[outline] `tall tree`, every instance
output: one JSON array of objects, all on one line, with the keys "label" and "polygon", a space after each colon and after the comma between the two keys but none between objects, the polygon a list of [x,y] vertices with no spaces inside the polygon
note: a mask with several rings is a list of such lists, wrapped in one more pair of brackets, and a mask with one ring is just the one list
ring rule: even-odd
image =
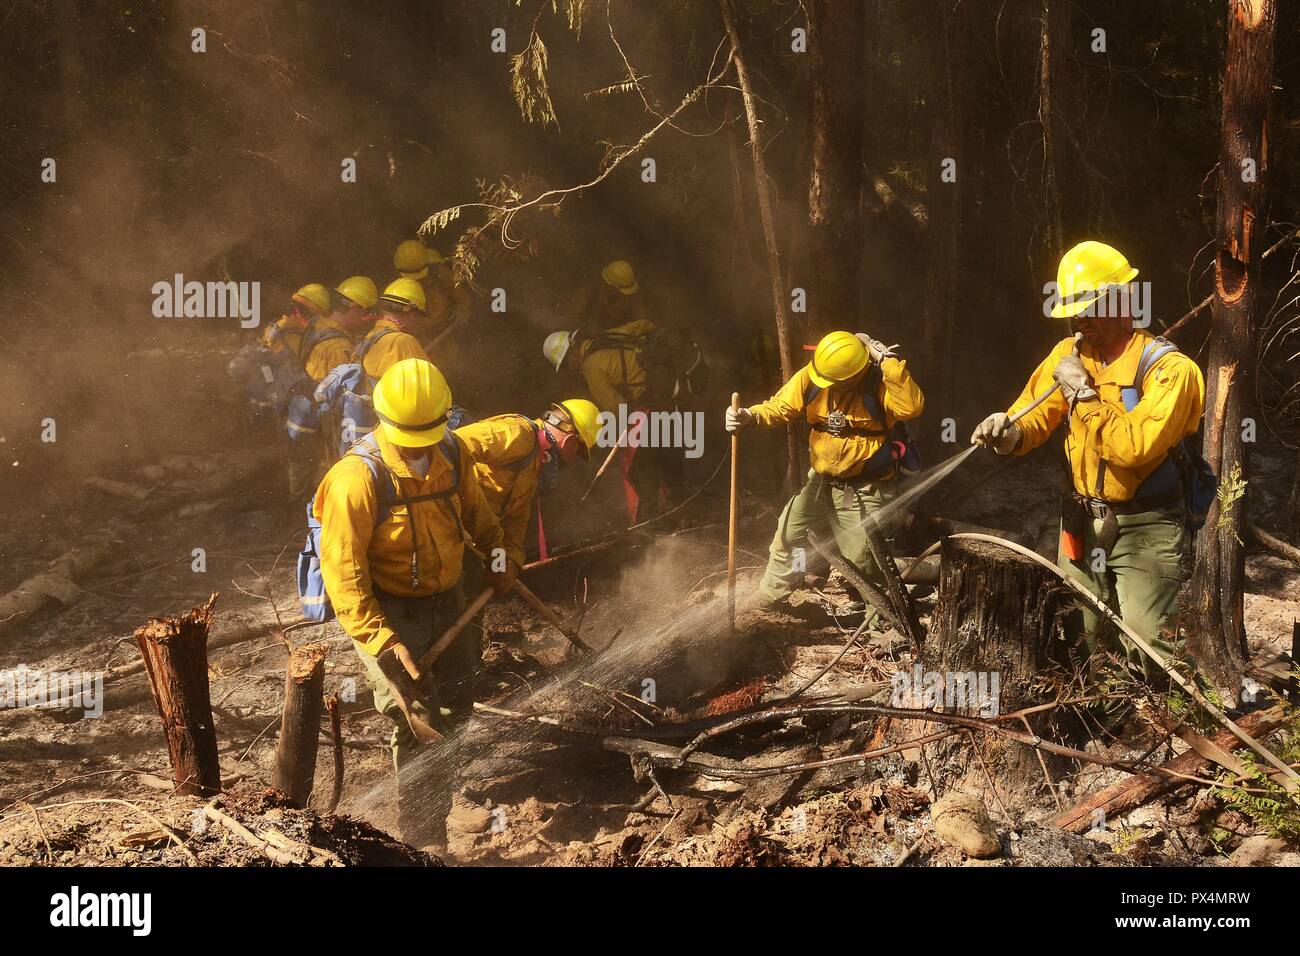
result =
[{"label": "tall tree", "polygon": [[929,363],[927,388],[932,394],[932,407],[945,410],[944,415],[951,414],[952,364],[963,263],[963,207],[966,178],[974,173],[969,153],[962,148],[964,124],[962,90],[966,82],[967,56],[966,0],[935,0],[937,48],[935,79],[930,98],[933,114],[931,152],[928,158],[927,217],[928,258],[925,290],[924,357]]},{"label": "tall tree", "polygon": [[1243,540],[1247,517],[1247,498],[1241,495],[1247,447],[1243,439],[1243,421],[1253,389],[1251,381],[1257,349],[1257,301],[1265,222],[1269,100],[1273,77],[1276,0],[1229,0],[1217,196],[1215,283],[1211,341],[1207,372],[1207,401],[1204,455],[1220,477],[1221,495],[1197,539],[1189,649],[1202,673],[1222,692],[1237,694],[1247,657],[1243,618],[1244,566]]},{"label": "tall tree", "polygon": [[810,288],[808,322],[812,339],[835,328],[858,328],[862,244],[861,191],[863,162],[864,44],[864,0],[808,0],[811,95],[810,136],[811,140],[808,206]]},{"label": "tall tree", "polygon": [[[767,254],[769,275],[783,378],[788,379],[793,376],[795,368],[789,329],[789,314],[786,306],[788,293],[783,280],[764,150],[761,122],[758,116],[748,65],[745,59],[735,10],[731,0],[718,0],[725,29],[731,44],[748,127],[757,201]],[[792,493],[799,485],[800,457],[794,425],[789,423],[786,427],[787,445],[786,491]]]}]

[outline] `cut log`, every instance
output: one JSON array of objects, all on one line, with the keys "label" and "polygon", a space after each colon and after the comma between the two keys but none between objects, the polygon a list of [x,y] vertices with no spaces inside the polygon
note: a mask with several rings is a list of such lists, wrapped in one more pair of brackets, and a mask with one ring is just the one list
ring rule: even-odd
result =
[{"label": "cut log", "polygon": [[329,649],[325,643],[312,643],[295,648],[290,654],[286,669],[284,705],[272,785],[283,793],[297,807],[306,807],[313,786],[323,704],[324,662]]},{"label": "cut log", "polygon": [[[943,542],[936,602],[920,665],[909,677],[916,706],[940,706],[946,711],[990,717],[1049,702],[1059,695],[1053,688],[1052,674],[1068,675],[1072,661],[1058,620],[1074,604],[1070,592],[1057,578],[1032,561],[985,542],[948,539]],[[982,761],[972,753],[968,741],[954,741],[937,748],[952,759],[951,770],[958,777],[972,776],[963,786],[986,786],[989,769],[1004,793],[1027,792],[1042,786],[1045,769],[1049,786],[1072,768],[1069,758],[1039,752],[1017,743],[1003,742]],[[1030,719],[1031,731],[1068,746],[1080,746],[1089,738],[1080,720],[1064,708],[1035,713]]]},{"label": "cut log", "polygon": [[109,559],[119,545],[119,535],[115,525],[109,528],[86,535],[79,546],[70,550],[51,562],[46,570],[25,580],[14,589],[0,597],[0,628],[11,622],[19,623],[23,618],[53,602],[66,605],[76,601],[82,592],[75,580]]},{"label": "cut log", "polygon": [[221,783],[216,740],[209,693],[207,647],[207,638],[217,594],[213,593],[206,604],[198,605],[178,617],[152,618],[134,634],[143,657],[153,696],[161,718],[178,795],[209,795],[220,791]]},{"label": "cut log", "polygon": [[[1051,821],[1052,826],[1078,832],[1105,825],[1108,818],[1112,820],[1152,800],[1194,782],[1180,780],[1164,775],[1146,774],[1129,779],[1103,790],[1063,812]],[[1259,739],[1283,724],[1286,718],[1280,706],[1247,714],[1240,722],[1242,729]],[[1210,760],[1193,750],[1188,751],[1161,766],[1177,774],[1199,775],[1209,766]],[[1231,731],[1224,729],[1210,740],[1216,747],[1230,751],[1241,743]]]}]

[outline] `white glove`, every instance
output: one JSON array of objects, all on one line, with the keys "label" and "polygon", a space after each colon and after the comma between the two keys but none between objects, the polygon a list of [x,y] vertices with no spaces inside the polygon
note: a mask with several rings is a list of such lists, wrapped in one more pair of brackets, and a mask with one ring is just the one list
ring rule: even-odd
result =
[{"label": "white glove", "polygon": [[997,454],[1006,455],[1014,451],[1019,442],[1021,434],[1018,425],[1010,422],[1010,418],[1005,412],[997,412],[986,417],[976,428],[971,437],[971,443],[992,448]]},{"label": "white glove", "polygon": [[753,413],[745,406],[735,410],[728,405],[725,415],[725,430],[729,433],[734,433],[740,428],[750,425],[754,419]]},{"label": "white glove", "polygon": [[1053,378],[1060,386],[1063,394],[1072,410],[1077,401],[1097,398],[1097,393],[1086,370],[1077,356],[1070,354],[1059,361],[1053,373]]},{"label": "white glove", "polygon": [[856,333],[856,337],[866,346],[872,359],[876,364],[880,364],[885,358],[895,358],[897,355],[896,351],[900,345],[887,346],[882,342],[872,338],[868,333]]}]

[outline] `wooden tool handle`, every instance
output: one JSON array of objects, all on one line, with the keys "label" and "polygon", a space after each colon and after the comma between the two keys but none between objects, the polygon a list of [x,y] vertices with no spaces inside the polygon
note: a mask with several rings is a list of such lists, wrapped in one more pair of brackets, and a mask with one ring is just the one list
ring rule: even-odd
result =
[{"label": "wooden tool handle", "polygon": [[[737,530],[738,469],[739,428],[733,432],[731,438],[730,499],[729,506],[728,543],[728,560],[727,579],[730,622],[733,632],[735,628],[736,541]],[[733,413],[740,409],[740,400],[738,392],[732,392],[731,404]]]},{"label": "wooden tool handle", "polygon": [[493,598],[494,588],[488,587],[483,590],[465,609],[454,622],[425,653],[418,662],[418,669],[423,676],[477,614]]}]

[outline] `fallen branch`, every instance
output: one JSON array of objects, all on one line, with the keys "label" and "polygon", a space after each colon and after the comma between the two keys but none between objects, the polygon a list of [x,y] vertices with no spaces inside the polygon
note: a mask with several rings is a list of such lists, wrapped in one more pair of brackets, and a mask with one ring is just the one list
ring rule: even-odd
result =
[{"label": "fallen branch", "polygon": [[1249,524],[1248,527],[1250,532],[1260,544],[1269,550],[1287,559],[1300,567],[1300,549],[1264,531],[1254,524]]},{"label": "fallen branch", "polygon": [[[1144,774],[1108,788],[1066,810],[1050,821],[1054,827],[1078,832],[1092,827],[1099,814],[1115,817],[1195,781],[1189,778],[1207,768],[1211,761],[1193,749],[1161,765],[1162,773]],[[1251,734],[1262,736],[1285,724],[1285,716],[1280,705],[1244,716],[1242,724]],[[1236,734],[1223,729],[1210,740],[1216,747],[1227,750],[1236,743]]]},{"label": "fallen branch", "polygon": [[274,862],[286,865],[345,865],[335,853],[292,840],[274,830],[266,839],[261,838],[232,817],[218,809],[215,801],[203,807],[204,818],[221,825]]}]

